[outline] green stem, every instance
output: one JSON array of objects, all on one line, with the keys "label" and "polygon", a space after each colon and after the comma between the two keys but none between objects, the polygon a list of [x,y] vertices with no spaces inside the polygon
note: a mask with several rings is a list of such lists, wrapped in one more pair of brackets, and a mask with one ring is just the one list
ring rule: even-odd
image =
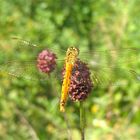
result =
[{"label": "green stem", "polygon": [[69,123],[67,116],[68,115],[64,112],[63,114],[65,122],[66,122],[67,127],[68,139],[68,140],[72,140],[72,136]]},{"label": "green stem", "polygon": [[85,129],[84,131],[85,126],[85,122],[84,109],[83,103],[84,102],[80,101],[80,126],[81,136],[81,140],[85,140]]}]

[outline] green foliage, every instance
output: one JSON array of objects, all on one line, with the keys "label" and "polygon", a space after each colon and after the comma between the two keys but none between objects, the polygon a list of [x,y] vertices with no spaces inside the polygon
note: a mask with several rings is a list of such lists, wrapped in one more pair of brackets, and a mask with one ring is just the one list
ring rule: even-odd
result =
[{"label": "green foliage", "polygon": [[[93,83],[95,87],[89,98],[85,101],[86,115],[86,136],[87,140],[97,139],[118,139],[122,140],[127,139],[140,139],[139,128],[140,119],[139,102],[140,81],[137,80],[135,75],[131,74],[130,69],[136,70],[136,75],[139,71],[140,62],[138,50],[130,50],[126,48],[139,48],[140,24],[140,11],[139,13],[140,4],[140,0],[109,0],[111,1],[103,0],[98,1],[92,0],[68,0],[64,1],[58,0],[54,1],[48,0],[0,0],[0,49],[0,100],[0,140],[14,140],[18,139],[23,140],[65,140],[69,138],[69,130],[73,139],[80,140],[79,123],[79,115],[78,104],[68,101],[65,115],[59,112],[59,101],[61,89],[61,81],[60,77],[43,75],[38,74],[38,71],[32,68],[26,69],[26,62],[36,60],[38,53],[47,47],[57,52],[57,57],[64,60],[64,51],[70,46],[74,45],[78,47],[80,51],[80,58],[90,65],[92,76],[96,75],[101,82],[96,86],[97,82]],[[11,39],[14,35],[30,41],[39,45],[39,48],[20,46],[16,41]],[[19,77],[10,76],[6,71],[15,67],[14,63],[10,63],[6,68],[6,61],[16,61],[19,63],[15,72]],[[62,63],[58,63],[58,68],[57,75],[59,75],[62,68]],[[27,71],[33,79],[31,81],[24,77]],[[41,76],[47,79],[45,82],[38,80]],[[97,62],[97,68],[94,68],[94,62]],[[99,49],[98,55],[93,54]],[[114,53],[112,49],[119,50]],[[107,52],[102,50],[109,50]]]}]

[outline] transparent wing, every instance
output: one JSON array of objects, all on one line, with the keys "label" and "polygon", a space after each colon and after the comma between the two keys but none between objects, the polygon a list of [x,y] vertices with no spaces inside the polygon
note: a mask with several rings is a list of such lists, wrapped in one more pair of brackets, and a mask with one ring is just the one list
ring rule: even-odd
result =
[{"label": "transparent wing", "polygon": [[0,71],[1,75],[5,75],[6,73],[6,75],[18,78],[22,78],[26,80],[35,81],[39,81],[46,82],[48,79],[49,81],[49,79],[48,75],[41,72],[37,69],[37,66],[36,61],[27,61],[23,63],[22,63],[15,61],[11,61],[7,62],[0,66]]},{"label": "transparent wing", "polygon": [[132,74],[132,75],[134,79],[136,79],[139,84],[140,82],[140,71],[138,69],[138,73],[136,70],[132,69],[131,68],[129,72]]},{"label": "transparent wing", "polygon": [[[103,87],[112,86],[128,86],[130,84],[138,84],[140,87],[139,83],[140,77],[140,71],[138,69],[137,65],[140,64],[140,63],[136,62],[132,59],[132,61],[129,60],[121,63],[119,62],[108,64],[103,64],[105,65],[99,64],[93,65],[90,67],[91,71],[91,75],[93,82],[95,86]],[[137,59],[138,61],[138,56]]]},{"label": "transparent wing", "polygon": [[[79,57],[82,60],[91,65],[97,65],[112,64],[116,63],[116,62],[121,64],[125,63],[128,64],[133,63],[140,62],[139,55],[140,48],[133,48],[127,47],[129,48],[111,48],[113,49],[102,48],[94,50],[89,50],[89,52],[82,50],[80,50]],[[36,53],[32,55],[36,55],[33,57],[36,58],[41,51],[45,49],[50,49],[53,53],[54,52],[59,60],[64,61],[67,48],[62,48],[59,46],[51,46],[48,48],[48,46],[46,47],[42,47],[38,45],[34,44],[29,41],[27,41],[17,37],[13,37],[13,39],[15,39],[18,45],[18,49],[19,48],[25,47],[22,49],[21,49],[22,51],[28,49],[28,48],[32,50],[28,50],[28,52],[32,52],[30,51],[36,52]],[[84,48],[83,46],[81,49]],[[87,46],[84,47],[87,48]]]},{"label": "transparent wing", "polygon": [[[131,73],[127,67],[123,70],[121,69],[122,65],[123,65],[127,66],[136,62],[140,61],[138,53],[139,53],[139,49],[133,48],[125,48],[123,49],[118,49],[102,50],[86,52],[80,52],[80,56],[79,57],[91,66],[92,79],[94,83],[94,84],[98,85],[103,86],[107,83],[111,82],[115,82],[119,79],[118,75],[124,72],[128,76],[135,75]],[[48,78],[47,74],[43,74],[42,72],[39,72],[36,66],[36,60],[29,59],[25,61],[11,61],[4,63],[0,66],[0,69],[1,73],[6,73],[9,75],[17,77],[21,77],[27,80],[31,80],[44,81],[48,80]],[[16,39],[19,48],[24,47],[31,49],[30,48],[34,51],[37,51],[35,58],[38,54],[43,48],[38,45],[32,43],[28,41],[26,41],[20,38],[15,37],[12,39]],[[58,62],[63,62],[64,60],[66,50],[64,50],[55,46],[51,48],[53,49],[51,50],[55,51],[59,59]],[[113,73],[116,69],[118,74],[116,78],[111,77],[117,73]],[[115,65],[115,68],[109,65],[111,64]],[[128,54],[132,54],[131,56]]]},{"label": "transparent wing", "polygon": [[[86,60],[87,59],[88,61],[90,56],[90,60],[92,58],[97,58],[97,56],[99,60],[99,57],[103,58],[103,56],[111,56],[114,60],[115,58],[118,59],[123,59],[127,54],[131,53],[132,56],[135,57],[139,55],[140,48],[126,47],[128,48],[110,48],[104,47],[98,48],[98,49],[93,46],[93,49],[90,50],[90,49],[87,51],[88,46],[81,46],[83,47],[74,46],[78,48],[80,53],[79,52],[79,57]],[[11,38],[15,40],[18,47],[21,48],[23,47],[23,49],[28,48],[32,48],[33,50],[48,49],[52,50],[52,51],[57,53],[55,54],[62,54],[64,57],[68,47],[71,47],[69,46],[65,46],[65,48],[61,48],[61,46],[41,46],[37,44],[35,44],[29,41],[27,41],[21,38],[17,37],[13,37]],[[118,57],[121,56],[122,58]]]},{"label": "transparent wing", "polygon": [[[113,69],[118,72],[114,72],[108,68],[103,68],[105,69],[101,69],[100,71],[93,71],[92,69],[91,76],[91,77],[94,87],[105,88],[111,86],[115,87],[118,86],[116,87],[121,86],[119,87],[123,86],[127,86],[128,82],[129,82],[129,78],[128,77],[132,78],[130,77],[132,77],[131,73],[127,70],[127,72],[125,69],[115,68]],[[133,80],[135,80],[134,78]]]},{"label": "transparent wing", "polygon": [[[129,81],[127,80],[132,79],[136,82],[136,81],[140,80],[139,75],[137,72],[130,68],[130,69],[124,67],[120,68],[113,66],[103,67],[103,66],[101,67],[90,67],[91,77],[94,87],[106,87],[110,85],[111,86],[123,86],[127,85]],[[36,61],[27,61],[23,63],[20,63],[16,61],[11,61],[7,62],[2,65],[1,64],[0,71],[1,75],[3,75],[5,74],[12,77],[25,79],[26,80],[40,82],[45,82],[50,81],[50,79],[49,75],[46,74],[39,71],[36,65]],[[59,71],[54,71],[54,73],[55,73],[53,77],[56,78],[53,80],[60,80],[60,83],[62,79],[61,74],[61,70]]]},{"label": "transparent wing", "polygon": [[12,38],[17,47],[22,49],[23,50],[28,49],[32,49],[34,51],[38,51],[39,52],[44,49],[48,49],[53,51],[54,53],[59,54],[57,53],[65,54],[66,53],[66,49],[63,49],[59,46],[45,46],[47,45],[43,46],[42,46],[38,44],[33,43],[30,41],[25,40],[19,37],[15,37],[17,36],[13,37]]}]

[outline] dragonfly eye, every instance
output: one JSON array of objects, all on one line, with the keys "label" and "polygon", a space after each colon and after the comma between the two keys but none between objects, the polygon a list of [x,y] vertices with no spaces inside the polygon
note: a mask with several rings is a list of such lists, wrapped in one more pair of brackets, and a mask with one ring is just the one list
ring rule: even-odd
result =
[{"label": "dragonfly eye", "polygon": [[73,53],[77,55],[79,54],[79,49],[75,47],[71,46],[73,47],[69,47],[67,52],[69,53],[67,54],[72,54]]},{"label": "dragonfly eye", "polygon": [[77,52],[78,55],[79,53],[79,49],[77,48],[75,48]]},{"label": "dragonfly eye", "polygon": [[69,49],[73,51],[78,54],[77,55],[79,54],[79,49],[75,47],[71,46],[73,47],[69,47],[71,48]]}]

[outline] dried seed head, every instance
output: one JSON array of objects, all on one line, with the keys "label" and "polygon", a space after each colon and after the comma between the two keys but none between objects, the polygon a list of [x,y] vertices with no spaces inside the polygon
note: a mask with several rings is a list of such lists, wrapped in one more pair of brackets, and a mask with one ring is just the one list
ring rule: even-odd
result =
[{"label": "dried seed head", "polygon": [[40,53],[39,54],[37,60],[37,66],[40,71],[48,74],[52,72],[55,68],[56,64],[56,60],[57,58],[55,54],[49,50],[44,50]]},{"label": "dried seed head", "polygon": [[[88,68],[86,63],[83,62],[78,59],[77,60],[76,62],[75,62],[71,77],[71,82],[69,90],[69,95],[71,100],[74,101],[81,101],[85,100],[88,96],[92,89],[93,85],[92,81],[90,77],[90,73],[89,68]],[[62,73],[64,77],[65,68]]]}]

